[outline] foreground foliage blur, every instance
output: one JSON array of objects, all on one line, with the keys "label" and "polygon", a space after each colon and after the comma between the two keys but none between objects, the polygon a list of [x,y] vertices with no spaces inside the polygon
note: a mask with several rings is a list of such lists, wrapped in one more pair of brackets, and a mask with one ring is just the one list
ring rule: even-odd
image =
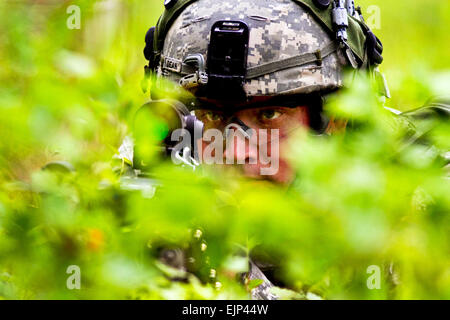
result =
[{"label": "foreground foliage blur", "polygon": [[[380,106],[369,83],[364,79],[330,100],[326,110],[331,117],[350,119],[348,131],[332,136],[320,137],[299,131],[292,143],[292,161],[297,170],[298,181],[288,191],[269,184],[250,182],[205,168],[197,173],[157,161],[152,172],[162,186],[150,200],[138,192],[125,191],[120,186],[120,176],[114,174],[112,158],[129,128],[130,114],[147,99],[138,91],[144,62],[140,57],[145,30],[155,19],[162,5],[146,1],[79,1],[83,18],[82,30],[66,29],[66,8],[72,2],[46,6],[5,1],[0,4],[0,82],[0,298],[13,299],[224,299],[247,299],[251,288],[259,283],[240,284],[236,277],[247,269],[246,253],[261,252],[282,263],[278,277],[300,294],[294,296],[280,289],[278,294],[286,298],[369,299],[450,298],[450,214],[449,180],[440,154],[450,148],[450,123],[437,121],[425,137],[430,144],[408,144],[414,124],[393,116]],[[397,84],[394,93],[404,93],[413,108],[421,106],[436,90],[421,75],[434,73],[425,62],[419,69],[424,71],[392,79]],[[198,260],[195,276],[187,276],[188,281],[171,282],[168,277],[186,277],[158,262],[160,244],[189,249]],[[69,265],[78,265],[81,271],[81,290],[69,290],[66,286]],[[381,270],[381,289],[367,288],[368,266],[379,266]],[[76,171],[41,170],[45,164],[53,160],[69,161]],[[440,89],[450,84],[441,75]],[[151,22],[144,12],[155,12]]]}]

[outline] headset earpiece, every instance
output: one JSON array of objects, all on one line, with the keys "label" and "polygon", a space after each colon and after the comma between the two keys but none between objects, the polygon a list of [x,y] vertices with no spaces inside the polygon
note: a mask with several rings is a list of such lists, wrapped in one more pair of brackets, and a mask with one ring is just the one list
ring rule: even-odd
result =
[{"label": "headset earpiece", "polygon": [[143,52],[146,59],[147,60],[149,61],[149,65],[150,69],[154,69],[154,46],[153,48],[154,41],[155,27],[151,27],[148,31],[145,37],[145,41],[146,45]]},{"label": "headset earpiece", "polygon": [[383,51],[383,46],[381,42],[370,29],[366,34],[367,38],[366,43],[369,56],[370,59],[372,63],[378,64],[378,65],[382,63],[383,59],[382,55]]}]

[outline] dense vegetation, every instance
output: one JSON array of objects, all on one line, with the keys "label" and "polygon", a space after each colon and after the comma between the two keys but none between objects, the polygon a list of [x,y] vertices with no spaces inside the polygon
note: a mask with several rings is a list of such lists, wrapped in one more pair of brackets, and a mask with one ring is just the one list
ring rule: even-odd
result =
[{"label": "dense vegetation", "polygon": [[[328,137],[319,137],[300,130],[292,141],[292,160],[299,180],[288,190],[264,183],[256,183],[205,168],[195,172],[150,158],[155,164],[152,173],[162,185],[153,198],[143,197],[142,193],[123,190],[113,167],[125,165],[111,160],[130,128],[130,120],[135,109],[148,99],[140,90],[145,61],[142,55],[144,33],[156,20],[162,9],[162,0],[138,1],[47,1],[1,1],[0,6],[0,216],[0,298],[11,299],[135,299],[213,299],[220,298],[247,299],[256,282],[241,285],[235,278],[247,269],[247,256],[252,250],[264,253],[282,263],[278,276],[299,294],[278,290],[279,295],[286,298],[369,299],[450,299],[450,188],[441,153],[449,150],[450,126],[448,122],[435,121],[425,135],[429,144],[408,143],[414,125],[383,110],[369,82],[364,78],[337,96],[331,98],[326,108],[330,116],[351,120],[348,131]],[[381,29],[376,31],[385,44],[385,62],[383,66],[391,86],[393,98],[387,106],[404,110],[419,107],[434,95],[445,93],[450,84],[448,35],[449,1],[375,1],[381,8]],[[194,276],[166,267],[157,260],[161,244],[188,249],[196,259]],[[81,29],[68,30],[66,9],[71,3],[81,6]],[[69,290],[66,285],[70,265],[80,266],[81,289]],[[41,170],[46,163],[56,160],[71,162],[75,171]],[[380,289],[369,289],[366,282],[372,274],[370,266],[379,266],[381,273]],[[170,277],[187,277],[187,281],[169,282]],[[372,3],[360,1],[364,8]]]}]

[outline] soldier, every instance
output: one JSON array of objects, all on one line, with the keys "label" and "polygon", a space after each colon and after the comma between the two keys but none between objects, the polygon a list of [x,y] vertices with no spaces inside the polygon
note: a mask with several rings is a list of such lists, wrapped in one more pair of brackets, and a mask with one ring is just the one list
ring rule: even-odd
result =
[{"label": "soldier", "polygon": [[[285,157],[287,139],[294,129],[307,126],[321,135],[343,127],[342,123],[337,123],[324,117],[322,111],[324,97],[344,86],[342,74],[344,68],[363,71],[380,80],[382,96],[390,96],[386,84],[377,67],[382,61],[382,45],[365,23],[359,9],[355,7],[353,1],[308,0],[304,1],[279,0],[275,1],[261,0],[250,1],[174,0],[165,2],[166,9],[155,28],[149,30],[146,37],[145,57],[150,61],[145,72],[157,75],[156,85],[151,90],[153,102],[174,95],[173,89],[169,92],[165,91],[159,79],[168,79],[190,94],[183,93],[176,98],[186,106],[185,115],[193,111],[206,130],[217,129],[222,132],[231,127],[254,130],[256,143],[244,143],[245,135],[235,135],[235,143],[224,145],[223,158],[235,160],[223,162],[236,164],[247,177],[268,179],[288,185],[295,177]],[[198,162],[206,162],[204,151],[211,142],[204,138],[196,149],[203,155]],[[261,156],[261,146],[269,149],[265,157]],[[263,170],[275,164],[277,170]],[[276,137],[276,146],[269,145]],[[271,154],[272,148],[279,152],[275,155]],[[272,137],[271,132],[275,132],[278,136]]]},{"label": "soldier", "polygon": [[[225,133],[226,128],[237,128],[253,136],[257,142],[239,143],[239,139],[246,140],[245,134],[233,136],[234,144],[225,143],[222,157],[226,159],[231,157],[245,175],[254,178],[264,178],[283,184],[289,184],[294,178],[294,174],[285,158],[287,137],[297,128],[309,128],[320,134],[329,133],[344,126],[324,117],[322,111],[324,97],[344,86],[342,73],[345,68],[368,73],[372,77],[380,79],[382,95],[389,96],[387,85],[377,67],[382,61],[382,45],[365,23],[359,9],[355,8],[353,1],[307,0],[303,1],[283,0],[166,0],[165,5],[166,9],[155,27],[147,32],[144,53],[149,63],[145,73],[156,75],[156,82],[151,91],[153,106],[167,103],[166,96],[176,96],[177,102],[170,102],[180,117],[183,128],[191,127],[191,133],[195,134],[195,123],[203,123],[205,133],[212,129]],[[271,267],[251,261],[248,279],[264,279],[264,283],[251,292],[254,299],[276,299],[269,291],[273,285],[268,276]],[[190,155],[183,154],[186,164],[206,161],[204,152],[213,141],[204,137],[190,145]],[[267,161],[272,155],[273,136],[271,131],[262,134],[263,130],[276,130],[278,152],[272,160],[277,162],[277,169],[273,174],[262,175],[261,170],[271,165]],[[168,256],[180,266],[180,252],[171,250],[162,253],[162,260],[169,264]],[[122,158],[128,153],[127,159],[133,159],[132,144],[130,140],[122,146]],[[270,150],[264,158],[259,157],[263,143]],[[165,89],[163,78],[176,84],[175,88]]]},{"label": "soldier", "polygon": [[[165,0],[165,9],[156,26],[147,32],[144,54],[149,63],[145,73],[156,75],[156,81],[151,91],[152,105],[171,104],[180,118],[180,125],[194,135],[196,130],[202,126],[205,132],[212,129],[225,133],[227,128],[242,129],[243,135],[233,136],[233,144],[226,143],[222,158],[233,158],[245,176],[267,179],[283,184],[289,184],[296,177],[285,158],[287,139],[296,128],[309,128],[319,134],[328,134],[344,128],[345,124],[326,118],[323,113],[323,103],[327,95],[344,87],[343,74],[344,69],[365,73],[380,84],[380,96],[386,98],[389,94],[385,79],[378,69],[382,61],[382,44],[365,23],[359,8],[355,8],[354,0]],[[204,152],[213,140],[200,137],[199,141],[192,141],[187,151],[181,148],[175,152],[187,164],[193,165],[206,160]],[[263,135],[263,130],[277,130],[279,152],[277,156],[278,167],[275,173],[261,176],[261,170],[270,166],[266,161],[272,154],[268,152],[265,159],[258,157],[262,143],[269,144],[273,143],[272,131]],[[263,265],[251,261],[248,279],[263,279],[264,283],[252,292],[254,299],[276,299],[269,291],[273,284],[264,273]],[[134,161],[132,141],[128,139],[121,148],[119,158]],[[256,138],[256,143],[238,143],[239,139],[250,138],[244,134],[248,133]],[[177,85],[168,90],[162,79],[169,80]],[[176,97],[177,102],[166,100],[167,96]],[[169,251],[173,259],[179,262],[173,251]],[[171,145],[166,150],[173,151],[175,146]]]}]

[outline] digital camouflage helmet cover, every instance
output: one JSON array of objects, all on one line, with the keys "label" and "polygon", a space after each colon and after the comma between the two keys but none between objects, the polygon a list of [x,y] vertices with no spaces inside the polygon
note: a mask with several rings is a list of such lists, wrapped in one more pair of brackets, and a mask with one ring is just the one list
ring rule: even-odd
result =
[{"label": "digital camouflage helmet cover", "polygon": [[[166,0],[165,5],[166,9],[155,27],[150,29],[146,37],[146,46],[144,53],[149,63],[145,70],[157,75],[158,79],[167,78],[198,97],[209,97],[208,83],[212,76],[208,58],[213,25],[219,21],[240,22],[248,26],[249,34],[246,52],[246,69],[243,75],[242,90],[246,98],[262,96],[280,96],[318,92],[323,93],[332,91],[343,86],[342,70],[347,67],[366,71],[380,82],[380,94],[385,96],[389,94],[384,78],[378,71],[378,66],[382,61],[382,45],[365,23],[359,8],[355,8],[353,0],[226,0],[222,1],[210,0]],[[227,96],[234,95],[230,91]]]}]

